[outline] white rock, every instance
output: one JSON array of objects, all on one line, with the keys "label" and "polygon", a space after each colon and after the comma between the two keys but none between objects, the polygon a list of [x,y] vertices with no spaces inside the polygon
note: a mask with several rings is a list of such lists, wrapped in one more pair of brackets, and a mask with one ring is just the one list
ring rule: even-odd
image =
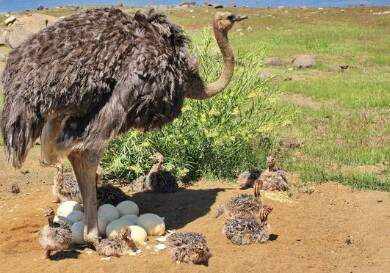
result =
[{"label": "white rock", "polygon": [[83,221],[84,217],[84,213],[80,211],[72,211],[68,216],[67,218],[69,222],[73,223],[71,224],[81,221]]},{"label": "white rock", "polygon": [[14,16],[8,16],[10,17],[6,17],[8,18],[4,20],[4,22],[6,25],[11,24],[15,21],[16,21],[17,18]]},{"label": "white rock", "polygon": [[127,200],[118,204],[116,208],[117,208],[118,211],[120,216],[129,215],[129,214],[138,215],[139,213],[139,208],[137,204],[131,201]]},{"label": "white rock", "polygon": [[67,218],[70,213],[74,211],[81,211],[83,210],[80,204],[74,201],[68,201],[61,203],[57,210],[57,215],[60,216]]},{"label": "white rock", "polygon": [[85,244],[84,237],[84,223],[81,221],[74,223],[71,228],[72,234],[72,243],[79,244]]},{"label": "white rock", "polygon": [[104,234],[106,232],[106,228],[109,223],[119,218],[119,214],[117,210],[113,205],[109,204],[105,204],[101,206],[100,206],[98,210],[98,227],[100,234]]},{"label": "white rock", "polygon": [[155,214],[149,213],[147,213],[142,215],[138,218],[137,225],[138,225],[145,229],[148,235],[156,236],[160,236],[164,234],[165,232],[165,224],[163,218]]}]

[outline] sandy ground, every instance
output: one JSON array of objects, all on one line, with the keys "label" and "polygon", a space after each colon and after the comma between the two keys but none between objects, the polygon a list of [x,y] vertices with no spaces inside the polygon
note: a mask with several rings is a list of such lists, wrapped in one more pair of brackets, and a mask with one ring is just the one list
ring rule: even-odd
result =
[{"label": "sandy ground", "polygon": [[[165,217],[169,229],[202,232],[207,238],[212,255],[208,267],[174,263],[165,251],[157,253],[144,248],[140,256],[129,256],[107,260],[103,260],[96,253],[80,249],[56,254],[53,260],[42,260],[43,252],[40,248],[37,238],[40,227],[46,222],[42,212],[43,207],[52,206],[50,186],[54,170],[41,167],[38,162],[38,150],[34,149],[22,170],[14,170],[7,166],[2,152],[0,158],[0,272],[171,272],[340,272],[390,272],[390,192],[357,191],[337,184],[330,183],[317,186],[312,194],[296,193],[282,203],[276,195],[266,195],[263,201],[275,208],[269,219],[272,229],[272,241],[268,243],[248,246],[235,246],[222,236],[223,216],[215,220],[214,215],[219,206],[233,196],[241,192],[233,185],[218,183],[199,183],[174,194],[136,194],[132,197],[139,205],[142,212],[154,212]],[[9,191],[12,183],[18,183],[22,192],[13,196]],[[148,244],[152,246],[157,242],[152,237]]]}]

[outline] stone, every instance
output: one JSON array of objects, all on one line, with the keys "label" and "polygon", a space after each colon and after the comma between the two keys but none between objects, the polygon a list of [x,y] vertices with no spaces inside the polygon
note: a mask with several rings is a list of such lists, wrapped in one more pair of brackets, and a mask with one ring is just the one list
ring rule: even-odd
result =
[{"label": "stone", "polygon": [[263,70],[261,72],[260,70],[259,77],[260,79],[264,81],[269,79],[272,78],[272,74],[269,71]]},{"label": "stone", "polygon": [[8,18],[4,20],[4,23],[7,25],[9,25],[15,22],[17,19],[15,16],[9,16]]},{"label": "stone", "polygon": [[278,57],[268,57],[270,58],[265,58],[262,64],[268,66],[279,66],[283,65],[283,61]]},{"label": "stone", "polygon": [[301,55],[297,55],[291,62],[293,67],[302,68],[308,68],[313,66],[316,65],[315,55],[302,54]]},{"label": "stone", "polygon": [[225,7],[222,5],[215,5],[214,8],[217,9],[221,9]]},{"label": "stone", "polygon": [[33,34],[38,32],[44,28],[55,23],[58,19],[56,17],[40,14],[33,14],[29,15],[25,15],[18,18],[15,22],[9,29],[8,42],[7,40],[8,45],[12,48],[16,48],[21,44]]}]

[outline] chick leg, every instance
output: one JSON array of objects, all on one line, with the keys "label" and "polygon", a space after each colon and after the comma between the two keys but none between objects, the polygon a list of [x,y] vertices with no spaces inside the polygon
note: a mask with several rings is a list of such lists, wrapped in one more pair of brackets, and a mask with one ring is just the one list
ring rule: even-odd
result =
[{"label": "chick leg", "polygon": [[98,230],[97,207],[96,180],[96,173],[100,158],[101,153],[94,151],[84,151],[80,152],[73,152],[67,157],[71,163],[77,179],[80,189],[83,201],[84,209],[85,220],[84,235],[84,240],[88,243],[95,245],[98,241]]},{"label": "chick leg", "polygon": [[264,182],[260,179],[257,179],[254,183],[254,196],[256,197],[260,197],[260,193],[261,195],[260,191],[262,187],[263,183]]}]

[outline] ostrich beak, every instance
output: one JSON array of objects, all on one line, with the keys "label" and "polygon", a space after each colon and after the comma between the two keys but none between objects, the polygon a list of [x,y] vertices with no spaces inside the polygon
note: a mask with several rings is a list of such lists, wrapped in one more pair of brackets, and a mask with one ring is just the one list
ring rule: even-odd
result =
[{"label": "ostrich beak", "polygon": [[234,17],[232,19],[233,22],[238,22],[243,20],[248,19],[248,16],[238,16],[234,15]]}]

